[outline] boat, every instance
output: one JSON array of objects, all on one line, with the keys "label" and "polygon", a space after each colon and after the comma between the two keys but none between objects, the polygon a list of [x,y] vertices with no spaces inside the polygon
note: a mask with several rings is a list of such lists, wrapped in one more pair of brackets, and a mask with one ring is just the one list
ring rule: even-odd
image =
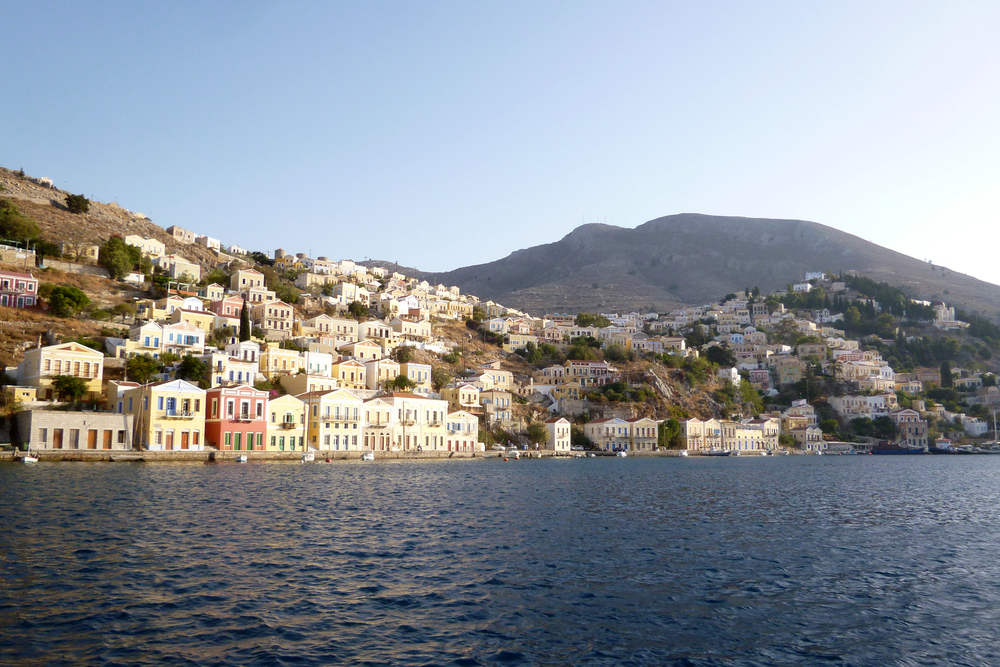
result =
[{"label": "boat", "polygon": [[616,457],[623,458],[627,457],[627,452],[624,451],[620,451],[616,453]]},{"label": "boat", "polygon": [[760,456],[769,456],[772,454],[767,450],[761,450],[760,452]]},{"label": "boat", "polygon": [[688,451],[686,450],[680,450],[678,456],[683,457],[688,457],[689,455]]},{"label": "boat", "polygon": [[366,451],[361,455],[361,460],[366,461],[375,461],[375,456],[374,451]]},{"label": "boat", "polygon": [[301,463],[312,462],[315,460],[315,452],[310,450],[303,453],[301,457]]},{"label": "boat", "polygon": [[885,443],[872,448],[871,453],[875,455],[914,455],[927,453],[927,450],[921,447],[915,448],[902,447],[893,443]]},{"label": "boat", "polygon": [[709,456],[730,456],[731,452],[727,450],[723,450],[719,448],[713,448],[703,454]]},{"label": "boat", "polygon": [[36,463],[40,460],[37,457],[33,456],[28,452],[21,458],[22,463]]},{"label": "boat", "polygon": [[596,457],[596,454],[592,452],[590,454],[589,452],[587,456],[590,458],[592,458]]},{"label": "boat", "polygon": [[244,454],[240,454],[242,455],[237,456],[235,460],[236,462],[240,463],[244,463],[248,461],[248,456]]}]

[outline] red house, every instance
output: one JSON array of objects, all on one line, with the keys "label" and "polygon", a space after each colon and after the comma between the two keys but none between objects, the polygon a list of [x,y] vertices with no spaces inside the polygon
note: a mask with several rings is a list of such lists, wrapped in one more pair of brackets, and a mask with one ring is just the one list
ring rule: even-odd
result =
[{"label": "red house", "polygon": [[208,444],[220,450],[264,450],[267,425],[268,395],[266,391],[257,390],[247,385],[213,387],[207,391],[205,429]]},{"label": "red house", "polygon": [[27,273],[0,271],[0,306],[6,306],[19,308],[32,307],[37,304],[39,282],[33,276]]}]

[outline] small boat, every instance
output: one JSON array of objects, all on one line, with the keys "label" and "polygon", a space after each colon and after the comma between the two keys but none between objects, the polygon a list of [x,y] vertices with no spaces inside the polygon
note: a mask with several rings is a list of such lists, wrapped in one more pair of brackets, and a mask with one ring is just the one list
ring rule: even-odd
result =
[{"label": "small boat", "polygon": [[704,453],[704,455],[711,456],[730,456],[731,452],[728,450],[723,450],[720,448],[714,448]]},{"label": "small boat", "polygon": [[586,456],[582,453],[577,452],[577,453],[574,454],[574,458],[583,458]]},{"label": "small boat", "polygon": [[590,458],[592,458],[596,457],[596,454],[591,452],[590,454],[589,452],[587,456]]},{"label": "small boat", "polygon": [[240,463],[244,463],[248,461],[248,456],[244,454],[240,454],[242,455],[237,456],[235,460],[236,462]]},{"label": "small boat", "polygon": [[303,453],[301,457],[301,463],[312,462],[315,460],[315,452],[310,450]]},{"label": "small boat", "polygon": [[40,460],[37,457],[33,456],[29,452],[24,455],[20,460],[24,463],[36,463]]},{"label": "small boat", "polygon": [[761,450],[760,455],[761,456],[769,456],[771,455],[769,451],[767,450]]},{"label": "small boat", "polygon": [[361,455],[361,460],[366,461],[375,461],[375,456],[374,451],[366,451]]},{"label": "small boat", "polygon": [[627,457],[627,452],[624,451],[620,451],[616,453],[616,457],[623,458]]}]

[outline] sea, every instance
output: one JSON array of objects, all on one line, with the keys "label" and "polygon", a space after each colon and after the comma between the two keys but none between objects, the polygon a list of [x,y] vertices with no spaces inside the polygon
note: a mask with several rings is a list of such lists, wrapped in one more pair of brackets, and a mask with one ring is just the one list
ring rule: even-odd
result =
[{"label": "sea", "polygon": [[620,458],[339,462],[331,464],[8,463],[0,468],[0,665],[1000,665],[1000,456],[791,456],[763,458]]}]

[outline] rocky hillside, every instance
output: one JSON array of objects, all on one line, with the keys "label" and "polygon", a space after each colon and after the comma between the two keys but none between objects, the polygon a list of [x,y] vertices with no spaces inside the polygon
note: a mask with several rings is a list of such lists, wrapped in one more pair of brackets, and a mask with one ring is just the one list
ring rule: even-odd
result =
[{"label": "rocky hillside", "polygon": [[67,210],[64,203],[69,192],[39,184],[37,178],[19,176],[17,172],[0,167],[0,198],[11,199],[22,213],[38,223],[43,238],[51,242],[70,241],[74,243],[101,244],[114,234],[125,236],[134,234],[163,241],[169,253],[177,253],[208,268],[216,265],[218,261],[213,252],[199,246],[178,243],[160,227],[141,214],[132,212],[113,203],[109,204],[91,201],[88,214],[74,214]]},{"label": "rocky hillside", "polygon": [[422,274],[430,281],[457,285],[465,292],[537,313],[546,311],[645,310],[665,311],[686,304],[715,301],[728,292],[758,285],[764,291],[782,288],[808,271],[855,272],[901,288],[916,298],[941,299],[994,319],[1000,314],[1000,287],[943,267],[938,267],[866,241],[857,237],[814,222],[682,214],[655,219],[634,229],[594,224],[581,226],[557,242],[521,250],[497,261],[438,274]]}]

